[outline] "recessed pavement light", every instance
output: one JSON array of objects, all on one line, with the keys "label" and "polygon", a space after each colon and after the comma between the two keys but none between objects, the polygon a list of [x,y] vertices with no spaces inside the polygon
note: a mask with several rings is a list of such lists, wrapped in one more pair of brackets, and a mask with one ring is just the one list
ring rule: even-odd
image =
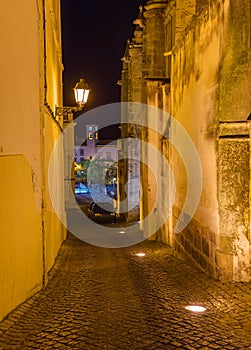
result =
[{"label": "recessed pavement light", "polygon": [[135,255],[139,257],[143,257],[147,254],[143,253],[136,253]]},{"label": "recessed pavement light", "polygon": [[206,308],[202,306],[196,305],[187,305],[189,306],[185,306],[185,309],[189,311],[196,312],[205,312],[206,310]]},{"label": "recessed pavement light", "polygon": [[122,230],[118,232],[122,234],[125,233],[126,233],[126,232]]}]

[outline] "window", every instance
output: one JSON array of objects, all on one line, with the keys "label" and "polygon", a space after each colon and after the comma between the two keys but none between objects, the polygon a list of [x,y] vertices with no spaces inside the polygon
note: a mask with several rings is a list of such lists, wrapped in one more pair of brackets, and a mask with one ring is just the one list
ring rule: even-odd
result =
[{"label": "window", "polygon": [[88,139],[91,140],[93,139],[93,134],[91,133],[88,134]]},{"label": "window", "polygon": [[83,156],[84,156],[84,149],[80,149],[80,155]]}]

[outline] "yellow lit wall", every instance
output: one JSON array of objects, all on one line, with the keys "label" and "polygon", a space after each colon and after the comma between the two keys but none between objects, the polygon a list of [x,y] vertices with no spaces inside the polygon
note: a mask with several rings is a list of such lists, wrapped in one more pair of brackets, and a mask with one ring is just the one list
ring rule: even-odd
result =
[{"label": "yellow lit wall", "polygon": [[[52,206],[48,186],[48,170],[50,159],[54,146],[62,132],[62,119],[57,124],[47,109],[45,109],[43,124],[43,145],[44,155],[43,160],[44,192],[44,238],[45,268],[45,275],[53,265],[55,258],[62,241],[65,239],[66,231],[57,216]],[[46,19],[46,84],[47,86],[45,98],[52,111],[56,106],[62,106],[62,71],[63,67],[62,63],[61,40],[60,1],[47,0],[45,5]],[[57,196],[57,200],[61,205],[61,216],[63,216],[64,208],[64,169],[63,148],[62,154],[56,159],[52,170],[54,183],[53,184],[56,189],[53,194]]]},{"label": "yellow lit wall", "polygon": [[[208,7],[204,16],[198,15],[192,19],[189,27],[174,51],[172,65],[171,98],[172,114],[186,130],[191,138],[199,154],[202,170],[202,191],[199,205],[189,225],[180,234],[174,234],[174,244],[178,254],[210,274],[215,276],[217,272],[215,255],[218,248],[219,226],[219,212],[217,196],[217,158],[216,141],[217,129],[216,125],[217,97],[219,85],[220,41],[220,26],[221,12],[217,6]],[[183,207],[186,198],[187,186],[187,173],[177,152],[172,153],[172,165],[175,170],[176,195],[173,213],[173,227],[174,227]]]},{"label": "yellow lit wall", "polygon": [[[198,21],[194,22],[194,26],[186,35],[185,40],[181,41],[180,46],[173,56],[172,88],[171,101],[172,109],[171,113],[185,128],[192,139],[200,156],[202,166],[203,178],[203,188],[200,206],[197,212],[197,218],[205,224],[209,226],[214,232],[218,232],[218,210],[217,205],[216,176],[217,172],[216,167],[215,123],[216,103],[218,84],[218,73],[220,58],[220,37],[218,14],[216,9],[211,9],[209,17],[203,24]],[[176,177],[177,194],[180,194],[177,198],[176,204],[180,209],[184,202],[186,194],[186,180],[187,176],[184,169]],[[180,159],[177,157],[173,159],[174,167],[181,169]]]},{"label": "yellow lit wall", "polygon": [[42,243],[41,216],[35,206],[31,167],[24,155],[0,156],[0,189],[1,197],[0,244],[0,289],[1,293],[0,304],[0,319],[8,312],[33,293],[41,288],[42,284]]},{"label": "yellow lit wall", "polygon": [[[45,206],[44,210],[45,246],[45,268],[46,274],[50,269],[54,262],[55,256],[61,244],[62,240],[64,240],[66,232],[60,221],[55,213],[52,205],[49,191],[47,186],[45,189],[44,204]],[[54,159],[54,165],[52,170],[53,178],[53,186],[55,190],[53,191],[53,195],[57,197],[57,201],[61,207],[61,217],[65,216],[64,215],[64,188],[63,183],[64,179],[63,158],[63,152]],[[54,124],[48,116],[45,120],[45,129],[46,141],[44,146],[45,148],[45,171],[45,184],[48,184],[48,170],[50,158],[55,143],[58,139],[59,134],[60,135],[58,127]]]},{"label": "yellow lit wall", "polygon": [[[1,47],[0,64],[1,68],[0,83],[0,101],[1,105],[0,126],[0,283],[0,320],[15,307],[41,288],[54,261],[61,243],[65,236],[65,231],[50,204],[49,199],[47,179],[48,163],[54,143],[61,134],[60,125],[49,111],[54,109],[55,104],[61,104],[62,100],[62,74],[60,30],[60,9],[58,1],[27,0],[23,2],[16,0],[10,2],[0,2],[0,42]],[[59,177],[57,192],[64,209],[64,193],[62,189],[62,182]],[[56,176],[63,166],[59,160],[54,171]],[[45,37],[43,29],[43,14],[45,14],[47,25]],[[47,82],[47,91],[45,94],[45,75]],[[45,63],[45,46],[48,57]]]},{"label": "yellow lit wall", "polygon": [[[195,145],[200,157],[202,168],[202,191],[199,205],[190,225],[181,233],[175,235],[177,251],[187,259],[191,261],[208,273],[223,280],[250,281],[250,248],[249,231],[250,217],[249,188],[250,174],[249,155],[250,141],[247,129],[246,121],[250,112],[250,100],[249,96],[250,84],[249,63],[250,59],[248,39],[250,35],[248,25],[250,18],[246,9],[250,6],[250,2],[241,3],[230,0],[209,4],[191,20],[188,28],[174,50],[173,57],[171,87],[171,113],[186,129]],[[175,177],[177,193],[173,216],[174,223],[179,215],[186,197],[186,169],[182,168],[179,157],[173,153],[172,162],[173,168],[179,170]]]}]

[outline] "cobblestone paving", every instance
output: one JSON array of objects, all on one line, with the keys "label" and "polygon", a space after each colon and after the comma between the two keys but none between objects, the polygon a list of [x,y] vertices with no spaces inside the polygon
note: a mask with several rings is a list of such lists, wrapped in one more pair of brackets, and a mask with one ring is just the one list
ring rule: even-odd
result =
[{"label": "cobblestone paving", "polygon": [[[114,249],[99,248],[70,237],[62,246],[54,268],[51,272],[47,287],[19,307],[0,323],[0,349],[43,349],[86,349],[128,350],[141,349],[147,350],[160,349],[251,349],[251,285],[247,283],[233,284],[225,284],[212,280],[173,257],[166,246],[160,243],[146,242],[128,248]],[[208,309],[204,314],[194,314],[183,308],[188,304],[202,304]],[[145,251],[147,256],[140,258],[133,254]]]}]

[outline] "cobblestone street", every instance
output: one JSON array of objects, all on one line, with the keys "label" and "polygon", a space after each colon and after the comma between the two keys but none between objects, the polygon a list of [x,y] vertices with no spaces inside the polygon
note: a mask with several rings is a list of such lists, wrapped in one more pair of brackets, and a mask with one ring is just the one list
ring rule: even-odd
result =
[{"label": "cobblestone street", "polygon": [[[14,310],[0,325],[0,349],[75,349],[96,349],[123,350],[146,349],[251,349],[251,287],[249,283],[225,284],[212,280],[173,257],[166,246],[160,243],[146,242],[126,248],[116,249],[101,248],[89,245],[71,236],[63,244],[55,265],[50,274],[49,281],[45,289]],[[198,304],[206,307],[207,311],[203,313],[192,313],[184,308],[189,304]],[[134,256],[141,251],[147,255],[143,257]]]}]

